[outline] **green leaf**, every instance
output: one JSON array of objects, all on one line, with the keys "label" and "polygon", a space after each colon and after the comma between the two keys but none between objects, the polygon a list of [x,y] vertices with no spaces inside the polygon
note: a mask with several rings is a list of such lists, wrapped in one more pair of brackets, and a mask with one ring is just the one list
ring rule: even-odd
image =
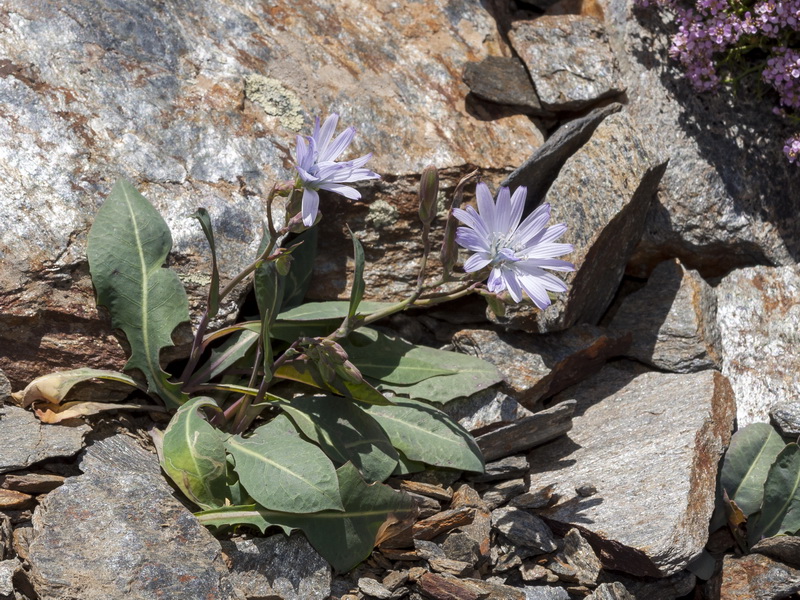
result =
[{"label": "green leaf", "polygon": [[748,523],[748,540],[751,545],[765,537],[770,537],[784,533],[794,534],[800,530],[800,447],[795,443],[790,443],[780,452],[769,470],[764,486],[764,498],[761,511],[752,523]]},{"label": "green leaf", "polygon": [[362,327],[350,335],[348,340],[341,343],[349,358],[363,374],[384,383],[408,385],[436,376],[457,374],[454,370],[443,368],[436,365],[446,364],[453,353],[441,351],[409,343],[398,337],[392,337],[370,328]]},{"label": "green leaf", "polygon": [[367,485],[353,465],[348,463],[339,468],[337,472],[344,509],[343,513],[327,511],[303,519],[297,526],[302,529],[315,549],[339,572],[347,572],[369,556],[375,544],[376,537],[381,526],[390,514],[401,516],[413,511],[414,503],[408,496],[397,492],[385,485],[378,483]]},{"label": "green leaf", "polygon": [[377,421],[388,435],[393,445],[408,459],[423,462],[429,465],[476,472],[484,472],[484,462],[480,451],[471,435],[444,413],[424,403],[413,400],[394,399],[394,404],[387,406],[370,405],[361,407]]},{"label": "green leaf", "polygon": [[398,451],[399,458],[397,466],[392,474],[394,476],[403,476],[424,471],[427,469],[427,465],[423,462],[410,460],[402,452]]},{"label": "green leaf", "polygon": [[260,427],[249,437],[236,436],[228,439],[226,443],[227,451],[234,457],[239,480],[252,498],[261,505],[272,510],[295,513],[315,512],[328,509],[343,510],[334,466],[321,449],[315,445],[287,432],[281,419],[289,420],[280,416],[269,423]]},{"label": "green leaf", "polygon": [[96,290],[98,304],[108,308],[112,321],[112,326],[124,331],[131,349],[131,355],[125,369],[139,369],[147,379],[150,392],[159,396],[169,407],[178,407],[189,398],[180,391],[180,385],[168,381],[169,375],[162,370],[159,360],[160,349],[172,345],[171,334],[178,325],[189,320],[187,296],[177,274],[163,266],[172,246],[170,230],[155,208],[127,181],[120,179],[99,211],[88,236],[87,253],[92,280]]},{"label": "green leaf", "polygon": [[74,385],[88,380],[99,379],[121,382],[138,388],[139,384],[128,375],[114,371],[88,368],[81,368],[72,370],[51,373],[37,378],[27,385],[23,391],[11,395],[25,408],[34,402],[42,400],[51,404],[58,404],[62,402]]},{"label": "green leaf", "polygon": [[197,518],[205,525],[218,527],[245,524],[257,527],[263,531],[272,525],[301,529],[318,552],[339,572],[349,571],[371,554],[379,529],[390,515],[401,518],[413,512],[414,503],[407,495],[399,493],[382,484],[366,485],[355,466],[348,463],[338,469],[337,475],[345,511],[325,511],[304,515],[290,514],[267,510],[257,506],[235,506],[196,513]]},{"label": "green leaf", "polygon": [[[279,275],[276,264],[272,261],[264,261],[256,270],[254,274],[254,288],[257,303],[261,317],[261,347],[263,358],[263,368],[266,377],[270,376],[274,359],[272,349],[271,328],[276,318],[284,297],[284,278]],[[260,255],[268,245],[268,236],[266,232],[261,244],[263,248],[259,248]]]},{"label": "green leaf", "polygon": [[245,329],[241,329],[231,334],[229,338],[221,345],[211,350],[211,355],[207,362],[193,374],[186,387],[190,388],[197,383],[209,381],[219,375],[246,355],[252,348],[259,338],[259,333]]},{"label": "green leaf", "polygon": [[398,454],[391,444],[385,433],[378,423],[350,401],[342,398],[330,396],[299,396],[280,406],[287,413],[301,432],[319,445],[332,460],[340,465],[351,461],[367,482],[383,481],[391,475],[397,464]]},{"label": "green leaf", "polygon": [[212,265],[211,279],[208,296],[208,309],[209,317],[212,318],[217,315],[219,307],[219,276],[215,244],[212,225],[208,211],[204,208],[199,208],[192,216],[198,220],[207,239],[211,251]]},{"label": "green leaf", "polygon": [[284,279],[284,291],[282,305],[285,310],[300,305],[304,299],[311,281],[313,266],[317,251],[318,233],[318,227],[314,226],[304,231],[291,240],[291,245],[301,244],[292,253],[292,262],[290,272]]},{"label": "green leaf", "polygon": [[295,361],[279,366],[274,375],[279,378],[292,380],[312,386],[328,392],[370,404],[379,404],[386,405],[391,403],[384,395],[367,382],[356,383],[339,379],[332,382],[326,382],[314,364],[306,361]]},{"label": "green leaf", "polygon": [[354,275],[347,317],[352,320],[356,315],[357,310],[362,299],[365,289],[365,282],[363,276],[365,261],[365,257],[363,247],[348,225],[348,231],[352,239],[354,248]]},{"label": "green leaf", "polygon": [[277,521],[281,519],[287,519],[291,520],[292,516],[285,513],[267,510],[255,504],[235,505],[202,511],[194,514],[204,526],[220,529],[245,525],[254,527],[265,533],[266,529],[272,526],[280,527],[287,536],[296,528],[282,525],[278,522],[269,521],[270,517]]},{"label": "green leaf", "polygon": [[747,516],[754,514],[761,508],[764,492],[764,483],[770,468],[778,455],[786,445],[773,427],[766,423],[755,423],[745,427],[734,434],[723,462],[720,479],[723,488],[729,497],[741,510]]},{"label": "green leaf", "polygon": [[[291,309],[282,311],[278,317],[279,321],[321,321],[330,320],[334,322],[339,322],[348,316],[350,305],[349,301],[328,301],[324,302],[313,302],[304,304]],[[394,305],[395,303],[365,301],[360,303],[359,307],[358,314],[370,314]]]},{"label": "green leaf", "polygon": [[[431,377],[420,382],[408,385],[403,385],[387,382],[367,376],[366,380],[382,391],[389,391],[397,395],[411,398],[424,400],[436,404],[443,405],[457,398],[469,396],[502,381],[502,377],[493,365],[487,364],[483,365],[474,365],[462,371],[458,370],[457,365],[449,364],[454,367],[457,372],[453,375]],[[457,356],[464,356],[457,353],[448,353]]]},{"label": "green leaf", "polygon": [[225,441],[228,435],[211,425],[204,417],[201,409],[210,409],[215,413],[222,412],[211,398],[197,397],[184,404],[175,414],[164,433],[162,451],[163,455],[162,468],[191,501],[205,509],[223,506],[228,495]]}]

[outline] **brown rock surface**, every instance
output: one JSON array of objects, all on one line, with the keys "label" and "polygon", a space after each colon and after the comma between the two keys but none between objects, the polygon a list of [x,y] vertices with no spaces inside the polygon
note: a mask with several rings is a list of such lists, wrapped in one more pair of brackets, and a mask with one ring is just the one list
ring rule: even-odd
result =
[{"label": "brown rock surface", "polygon": [[[209,262],[207,245],[199,226],[186,216],[202,205],[210,210],[224,280],[248,263],[258,243],[264,212],[263,200],[273,180],[293,176],[273,142],[292,145],[296,129],[308,128],[312,115],[337,111],[360,131],[352,153],[374,152],[373,166],[385,179],[364,191],[364,203],[323,199],[325,258],[318,265],[315,297],[344,295],[346,258],[352,249],[343,233],[346,220],[356,230],[368,223],[368,290],[394,298],[416,279],[419,228],[416,222],[415,175],[430,161],[449,172],[445,185],[472,164],[498,174],[517,165],[542,143],[542,133],[522,115],[488,121],[471,115],[464,104],[468,90],[460,77],[465,63],[503,53],[503,43],[490,14],[479,1],[388,4],[360,0],[354,4],[280,2],[243,8],[218,0],[203,0],[176,11],[154,0],[133,4],[10,0],[0,8],[0,161],[6,166],[0,186],[0,201],[7,225],[0,231],[0,363],[16,388],[47,370],[80,366],[121,367],[124,355],[96,313],[84,258],[87,231],[93,215],[117,176],[127,176],[162,213],[173,230],[176,264],[195,306],[204,299]],[[222,318],[236,310],[234,302],[223,305]]]},{"label": "brown rock surface", "polygon": [[782,598],[788,598],[800,591],[800,571],[794,569],[760,554],[750,554],[739,558],[727,554],[724,559],[721,578],[720,595],[720,600],[772,600]]}]

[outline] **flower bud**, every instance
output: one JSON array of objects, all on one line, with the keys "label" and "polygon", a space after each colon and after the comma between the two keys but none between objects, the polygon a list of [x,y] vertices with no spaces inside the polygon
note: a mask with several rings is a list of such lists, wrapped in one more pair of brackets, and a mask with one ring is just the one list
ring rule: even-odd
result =
[{"label": "flower bud", "polygon": [[284,276],[288,275],[293,259],[290,254],[282,254],[275,259],[275,267],[279,275]]},{"label": "flower bud", "polygon": [[427,225],[431,224],[436,215],[439,186],[438,170],[434,166],[430,165],[423,170],[420,181],[419,196],[419,216],[423,224]]}]

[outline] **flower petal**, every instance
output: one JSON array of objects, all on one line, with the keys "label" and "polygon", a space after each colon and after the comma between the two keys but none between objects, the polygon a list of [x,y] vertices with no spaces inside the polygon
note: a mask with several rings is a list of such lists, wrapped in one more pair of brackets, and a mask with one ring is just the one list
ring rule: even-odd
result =
[{"label": "flower petal", "polygon": [[317,141],[317,149],[320,154],[324,153],[332,137],[338,123],[339,115],[336,113],[332,113],[325,121],[320,130],[318,127],[319,119],[317,119],[313,138]]},{"label": "flower petal", "polygon": [[506,289],[506,285],[501,273],[501,268],[495,266],[491,271],[487,281],[487,287],[491,293],[499,293]]},{"label": "flower petal", "polygon": [[501,187],[497,195],[497,199],[495,207],[495,231],[506,234],[510,232],[511,211],[510,190],[506,187]]},{"label": "flower petal", "polygon": [[341,133],[337,137],[328,147],[320,148],[319,161],[332,161],[339,157],[353,141],[356,132],[355,128],[351,126],[346,129]]},{"label": "flower petal", "polygon": [[476,231],[476,233],[484,238],[488,246],[490,235],[486,224],[480,215],[473,208],[468,206],[466,210],[458,208],[453,208],[453,215],[464,224]]},{"label": "flower petal", "polygon": [[470,228],[464,227],[459,227],[456,231],[455,239],[458,244],[467,249],[476,252],[489,252],[490,248],[485,238]]},{"label": "flower petal", "polygon": [[348,186],[341,185],[334,183],[323,183],[319,188],[330,191],[352,200],[357,200],[361,198],[360,192],[353,188]]},{"label": "flower petal", "polygon": [[515,272],[510,269],[502,268],[502,276],[510,295],[514,301],[518,303],[522,300],[522,288]]},{"label": "flower petal", "polygon": [[550,217],[550,205],[546,203],[540,206],[523,221],[515,233],[513,242],[515,247],[524,246],[530,246],[529,241],[540,232],[541,232],[548,222]]},{"label": "flower petal", "polygon": [[304,225],[308,227],[312,226],[318,214],[319,198],[317,191],[305,187],[302,200],[302,217]]},{"label": "flower petal", "polygon": [[476,192],[478,211],[488,230],[491,234],[496,231],[495,224],[495,207],[493,199],[488,187],[485,183],[481,182],[476,186]]},{"label": "flower petal", "polygon": [[551,305],[551,301],[544,286],[540,280],[536,277],[528,275],[524,275],[520,277],[520,283],[525,292],[540,310],[544,310]]},{"label": "flower petal", "polygon": [[478,271],[489,265],[491,261],[487,253],[480,252],[470,256],[464,263],[464,270],[469,273]]},{"label": "flower petal", "polygon": [[541,243],[529,247],[525,250],[518,253],[524,258],[553,258],[565,255],[573,252],[574,248],[572,244],[558,243]]},{"label": "flower petal", "polygon": [[527,188],[524,186],[519,186],[511,197],[511,219],[509,223],[508,232],[511,233],[517,229],[524,211],[527,192]]}]

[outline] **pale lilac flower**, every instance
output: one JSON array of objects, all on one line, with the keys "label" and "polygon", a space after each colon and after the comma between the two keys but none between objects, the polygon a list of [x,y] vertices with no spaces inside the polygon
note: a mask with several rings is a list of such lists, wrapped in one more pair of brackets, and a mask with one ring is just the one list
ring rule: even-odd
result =
[{"label": "pale lilac flower", "polygon": [[339,194],[347,198],[356,200],[361,198],[361,194],[353,188],[343,184],[378,178],[379,175],[362,167],[371,159],[371,153],[350,161],[334,162],[351,144],[355,135],[355,128],[350,126],[333,139],[338,120],[338,114],[332,113],[320,127],[320,118],[316,118],[313,136],[297,136],[296,147],[296,168],[303,188],[302,207],[302,217],[304,225],[311,226],[316,219],[318,213],[319,199],[318,190],[323,189]]},{"label": "pale lilac flower", "polygon": [[547,291],[564,292],[568,289],[562,280],[543,269],[558,271],[574,271],[574,264],[555,258],[574,251],[571,244],[553,242],[567,230],[565,223],[546,227],[550,217],[550,204],[541,205],[521,223],[527,190],[520,186],[512,196],[507,187],[501,187],[495,203],[487,185],[479,183],[476,191],[478,211],[468,206],[466,210],[454,209],[453,215],[467,226],[457,228],[456,241],[463,247],[474,252],[464,264],[465,272],[474,272],[491,265],[487,287],[492,294],[507,290],[515,302],[521,302],[523,292],[542,310],[552,304]]}]

